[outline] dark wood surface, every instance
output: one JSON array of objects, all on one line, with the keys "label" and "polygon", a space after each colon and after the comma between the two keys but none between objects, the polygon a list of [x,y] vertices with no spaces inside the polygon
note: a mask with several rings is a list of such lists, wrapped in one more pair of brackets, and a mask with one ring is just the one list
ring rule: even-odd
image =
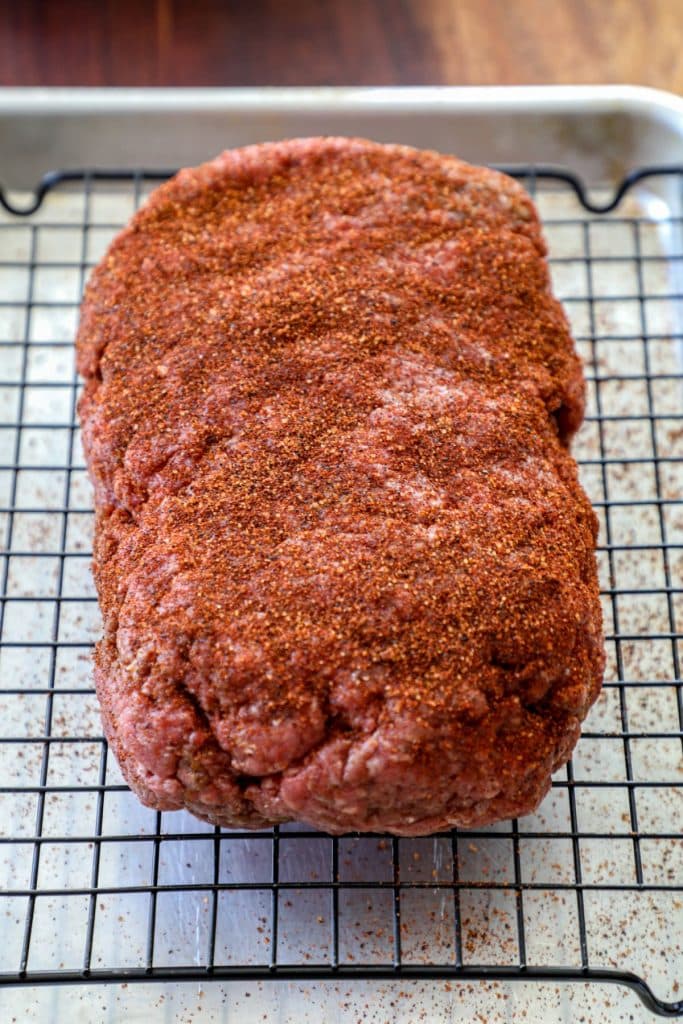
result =
[{"label": "dark wood surface", "polygon": [[479,84],[633,82],[683,92],[683,0],[336,0],[73,0],[0,0],[0,85],[174,86],[400,84]]}]

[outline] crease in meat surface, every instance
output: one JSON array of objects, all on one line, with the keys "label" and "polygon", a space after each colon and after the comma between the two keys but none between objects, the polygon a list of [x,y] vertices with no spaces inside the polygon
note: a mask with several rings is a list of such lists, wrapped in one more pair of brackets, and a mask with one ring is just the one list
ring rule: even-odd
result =
[{"label": "crease in meat surface", "polygon": [[552,295],[539,221],[529,197],[511,178],[433,153],[348,139],[310,139],[247,147],[180,174],[157,190],[114,242],[88,283],[76,347],[85,387],[79,410],[96,503],[95,575],[105,628],[95,656],[95,678],[106,733],[128,782],[145,804],[162,809],[183,808],[224,826],[255,827],[297,818],[331,832],[364,829],[416,835],[455,825],[472,827],[532,811],[548,790],[551,774],[570,756],[584,717],[599,692],[604,660],[595,556],[596,522],[567,446],[583,417],[583,377],[563,311]]}]

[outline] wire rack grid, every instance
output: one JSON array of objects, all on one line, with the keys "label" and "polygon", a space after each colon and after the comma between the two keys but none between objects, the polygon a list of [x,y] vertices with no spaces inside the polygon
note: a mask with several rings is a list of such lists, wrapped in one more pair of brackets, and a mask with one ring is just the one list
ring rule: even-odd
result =
[{"label": "wire rack grid", "polygon": [[557,295],[564,300],[586,368],[589,410],[574,450],[600,522],[599,558],[608,656],[604,693],[587,721],[573,761],[556,775],[551,792],[536,814],[489,828],[408,840],[366,834],[333,838],[293,825],[253,833],[215,829],[183,813],[161,814],[144,809],[126,788],[101,733],[90,670],[90,649],[100,627],[90,569],[92,506],[75,413],[79,386],[72,357],[78,305],[86,274],[161,173],[74,172],[52,175],[19,216],[5,196],[0,221],[0,880],[2,934],[0,982],[12,985],[144,980],[398,978],[612,981],[633,987],[652,1012],[683,1015],[677,976],[683,944],[683,698],[680,669],[683,602],[683,335],[680,316],[683,251],[683,169],[642,170],[613,197],[598,192],[604,213],[569,173],[517,168],[543,215]]}]

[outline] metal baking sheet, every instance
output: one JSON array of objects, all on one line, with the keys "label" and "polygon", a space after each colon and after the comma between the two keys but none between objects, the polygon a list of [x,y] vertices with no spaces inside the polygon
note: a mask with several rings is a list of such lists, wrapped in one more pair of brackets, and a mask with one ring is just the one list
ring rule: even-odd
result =
[{"label": "metal baking sheet", "polygon": [[[89,648],[100,627],[89,568],[91,501],[73,412],[77,390],[71,345],[84,276],[150,186],[140,177],[117,183],[86,179],[52,191],[29,221],[0,214],[0,525],[4,531],[4,613],[1,638],[0,877],[4,900],[0,970],[14,970],[26,948],[28,971],[79,971],[88,939],[91,969],[137,967],[150,961],[150,883],[154,883],[154,964],[170,969],[213,962],[265,964],[288,964],[329,962],[336,912],[339,960],[346,965],[390,962],[395,955],[393,872],[402,873],[400,953],[406,964],[453,963],[458,920],[463,962],[493,966],[518,963],[520,927],[516,883],[523,882],[522,924],[528,964],[574,967],[582,961],[580,917],[584,920],[590,964],[638,972],[664,1000],[678,996],[683,938],[682,783],[679,664],[683,535],[681,425],[681,179],[645,178],[607,218],[589,215],[566,185],[534,183],[549,243],[556,291],[565,302],[589,376],[589,416],[574,448],[601,521],[600,563],[610,658],[605,693],[588,721],[569,776],[564,769],[537,815],[476,833],[392,842],[381,837],[319,838],[296,826],[250,837],[224,835],[216,862],[214,830],[182,813],[154,815],[125,790],[114,760],[104,753],[90,675]],[[24,204],[42,173],[57,166],[176,166],[258,138],[338,130],[410,142],[497,163],[560,163],[585,176],[596,199],[607,200],[620,173],[647,162],[683,161],[681,102],[642,90],[579,90],[362,90],[75,93],[0,90],[0,179],[23,192],[12,199]],[[541,1018],[652,1018],[627,990],[560,986],[471,985],[455,981],[358,981],[217,984],[3,991],[3,1005],[21,1019],[91,1021],[94,1007],[105,1005],[111,1019],[145,1020],[155,1010],[181,1020],[354,1020],[363,1011],[369,1020],[446,1020]],[[38,890],[28,946],[25,923],[34,880]],[[277,934],[273,931],[273,857],[278,870]],[[343,884],[333,904],[329,887],[334,863]],[[451,887],[454,865],[463,888],[457,905]],[[631,133],[605,133],[607,124],[632,126]],[[222,891],[212,917],[217,864]],[[191,138],[176,129],[192,122]]]},{"label": "metal baking sheet", "polygon": [[434,147],[478,163],[560,164],[592,183],[619,180],[633,168],[652,163],[680,163],[683,159],[683,98],[662,91],[634,86],[524,87],[484,87],[164,89],[0,89],[0,182],[6,187],[24,189],[48,171],[95,166],[127,168],[184,166],[212,157],[222,148],[301,135],[366,135],[380,141],[397,141],[424,147]]}]

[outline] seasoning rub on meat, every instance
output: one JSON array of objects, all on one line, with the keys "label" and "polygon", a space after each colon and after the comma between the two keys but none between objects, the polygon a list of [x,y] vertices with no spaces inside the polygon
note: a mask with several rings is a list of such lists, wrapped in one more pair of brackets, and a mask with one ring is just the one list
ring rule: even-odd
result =
[{"label": "seasoning rub on meat", "polygon": [[300,139],[231,151],[162,185],[113,243],[86,288],[77,343],[79,369],[86,382],[79,413],[97,509],[94,569],[105,628],[96,653],[95,676],[106,733],[128,782],[145,804],[161,809],[183,808],[220,825],[255,827],[296,818],[328,831],[378,830],[417,835],[453,825],[475,826],[532,811],[549,788],[551,773],[570,756],[583,719],[599,691],[604,659],[595,557],[596,522],[567,446],[583,417],[583,375],[560,304],[552,297],[539,222],[530,198],[511,178],[435,153],[353,139]]}]

